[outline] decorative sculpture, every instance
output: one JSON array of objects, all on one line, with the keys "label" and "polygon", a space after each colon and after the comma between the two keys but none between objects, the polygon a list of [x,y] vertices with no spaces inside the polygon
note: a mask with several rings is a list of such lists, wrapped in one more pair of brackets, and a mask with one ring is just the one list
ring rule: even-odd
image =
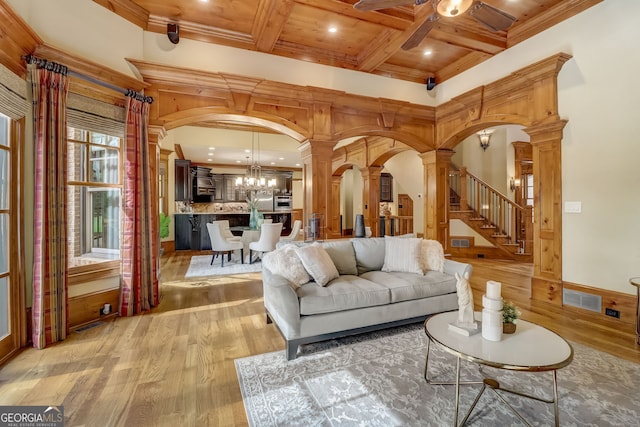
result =
[{"label": "decorative sculpture", "polygon": [[459,308],[457,320],[457,326],[466,328],[475,329],[478,327],[474,319],[474,308],[473,295],[469,281],[469,273],[467,272],[462,276],[455,272],[455,276],[457,280],[456,286],[458,299],[458,304]]}]

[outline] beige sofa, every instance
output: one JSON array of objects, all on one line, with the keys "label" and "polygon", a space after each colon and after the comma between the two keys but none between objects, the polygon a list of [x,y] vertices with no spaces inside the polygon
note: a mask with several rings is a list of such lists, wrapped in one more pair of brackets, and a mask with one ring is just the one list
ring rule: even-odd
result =
[{"label": "beige sofa", "polygon": [[458,309],[455,273],[471,273],[472,265],[445,259],[439,242],[408,237],[403,239],[386,237],[382,238],[358,238],[300,245],[279,245],[277,250],[264,256],[262,272],[265,308],[268,322],[274,322],[286,341],[288,360],[295,359],[300,345],[394,326],[422,321],[430,314]]}]

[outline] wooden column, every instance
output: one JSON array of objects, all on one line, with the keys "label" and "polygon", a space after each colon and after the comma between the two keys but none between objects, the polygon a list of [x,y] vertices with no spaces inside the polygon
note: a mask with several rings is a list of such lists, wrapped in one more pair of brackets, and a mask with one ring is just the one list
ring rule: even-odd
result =
[{"label": "wooden column", "polygon": [[424,183],[425,193],[423,198],[424,202],[424,238],[436,240],[440,241],[446,251],[448,247],[449,235],[449,196],[450,192],[449,175],[451,158],[454,153],[452,150],[435,150],[421,154],[424,167]]},{"label": "wooden column", "polygon": [[330,221],[328,221],[330,233],[327,233],[327,238],[338,238],[342,237],[340,222],[340,196],[342,176],[331,176],[331,184],[329,196],[330,203],[328,207]]},{"label": "wooden column", "polygon": [[360,171],[363,181],[363,213],[365,221],[365,226],[371,226],[372,236],[379,236],[380,234],[379,216],[380,192],[380,177],[383,168],[380,166],[370,166],[365,168],[361,168]]},{"label": "wooden column", "polygon": [[[331,202],[332,178],[332,159],[334,142],[321,140],[317,141],[308,140],[299,147],[301,154],[303,166],[303,214],[305,221],[313,213],[322,214],[324,218],[325,238],[335,237],[339,236],[340,229],[335,226],[329,207]],[[307,223],[302,225],[306,227]]]},{"label": "wooden column", "polygon": [[533,250],[534,266],[531,288],[531,299],[549,302],[561,306],[562,302],[562,193],[561,147],[562,133],[566,121],[558,120],[550,123],[532,126],[523,130],[530,135],[533,149],[534,212],[533,229],[534,246]]}]

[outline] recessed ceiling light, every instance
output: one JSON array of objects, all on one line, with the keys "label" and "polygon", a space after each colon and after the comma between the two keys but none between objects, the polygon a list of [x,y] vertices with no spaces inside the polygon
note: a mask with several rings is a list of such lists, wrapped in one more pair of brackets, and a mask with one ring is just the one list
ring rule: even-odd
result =
[{"label": "recessed ceiling light", "polygon": [[215,147],[209,147],[209,150],[215,150]]},{"label": "recessed ceiling light", "polygon": [[432,54],[432,51],[430,50],[426,50],[422,53],[426,56],[428,56]]},{"label": "recessed ceiling light", "polygon": [[240,163],[243,161],[240,160],[236,160],[236,163]]},{"label": "recessed ceiling light", "polygon": [[285,159],[282,157],[280,157],[279,160],[281,160],[281,161]]},{"label": "recessed ceiling light", "polygon": [[295,164],[296,167],[300,167],[300,164],[298,163]]},{"label": "recessed ceiling light", "polygon": [[207,161],[211,162],[213,159],[212,158],[208,158]]},{"label": "recessed ceiling light", "polygon": [[273,162],[270,162],[271,165],[275,165],[277,163]]},{"label": "recessed ceiling light", "polygon": [[245,149],[244,151],[245,153],[249,153],[252,151],[248,149]]},{"label": "recessed ceiling light", "polygon": [[337,31],[337,27],[333,26],[330,26],[328,29],[329,32],[332,33],[336,33]]}]

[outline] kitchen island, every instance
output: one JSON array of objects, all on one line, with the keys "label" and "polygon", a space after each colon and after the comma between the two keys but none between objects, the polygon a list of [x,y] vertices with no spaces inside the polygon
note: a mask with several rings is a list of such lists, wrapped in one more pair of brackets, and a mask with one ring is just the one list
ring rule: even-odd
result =
[{"label": "kitchen island", "polygon": [[[249,227],[249,212],[244,211],[238,212],[228,212],[223,211],[215,213],[175,213],[175,219],[174,223],[175,229],[175,250],[211,250],[211,243],[206,226],[207,223],[218,220],[228,220],[230,227]],[[275,222],[283,222],[283,227],[282,235],[289,234],[291,227],[291,211],[266,211],[262,213],[265,219],[271,219]]]}]

